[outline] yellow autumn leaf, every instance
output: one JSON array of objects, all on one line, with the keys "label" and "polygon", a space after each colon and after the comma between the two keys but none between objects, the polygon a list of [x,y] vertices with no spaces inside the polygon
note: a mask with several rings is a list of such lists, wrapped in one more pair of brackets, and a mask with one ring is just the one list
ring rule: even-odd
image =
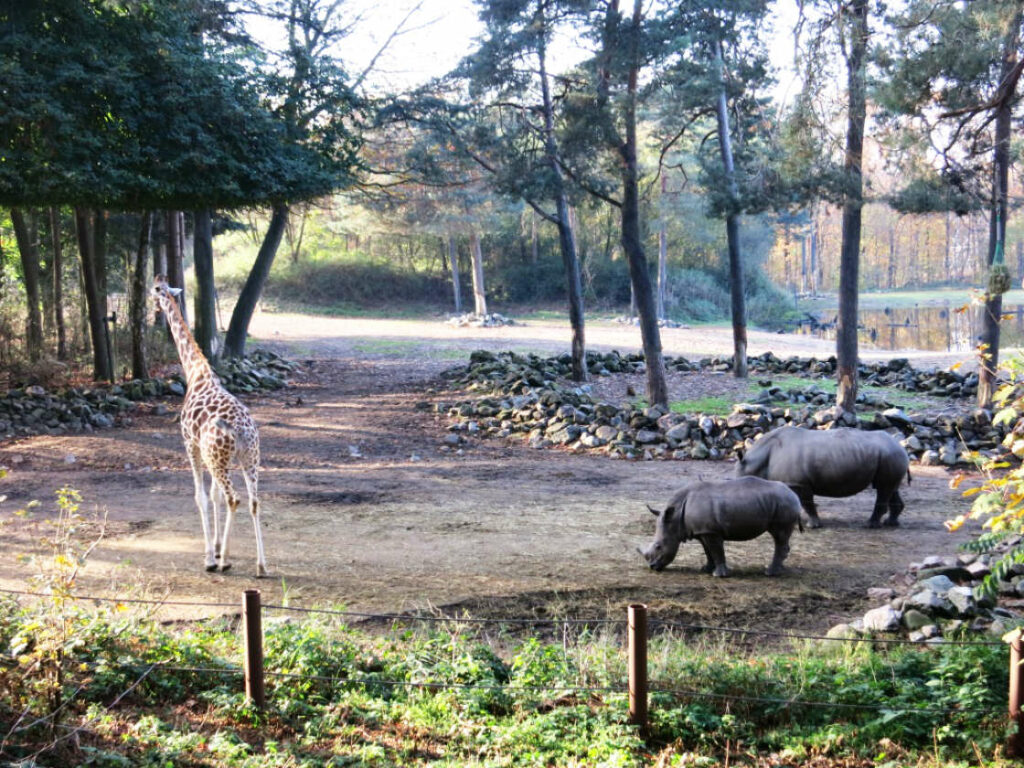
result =
[{"label": "yellow autumn leaf", "polygon": [[978,493],[982,490],[979,486],[974,488],[970,488],[963,492],[961,496],[968,497],[974,495]]},{"label": "yellow autumn leaf", "polygon": [[966,474],[959,472],[953,476],[949,482],[949,488],[953,490],[957,489],[964,479]]}]

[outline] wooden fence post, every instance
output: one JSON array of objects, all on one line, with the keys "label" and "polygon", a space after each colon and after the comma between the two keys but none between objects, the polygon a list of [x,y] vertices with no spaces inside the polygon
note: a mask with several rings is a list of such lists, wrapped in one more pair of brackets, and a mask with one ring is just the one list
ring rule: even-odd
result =
[{"label": "wooden fence post", "polygon": [[646,736],[648,728],[647,626],[647,606],[643,604],[630,604],[628,608],[628,687],[630,723],[637,726],[642,734]]},{"label": "wooden fence post", "polygon": [[1008,704],[1011,723],[1016,725],[1016,732],[1009,737],[1007,744],[1007,756],[1017,758],[1024,757],[1024,672],[1022,648],[1022,630],[1018,628],[1007,634],[1004,639],[1008,641],[1010,646],[1009,695]]},{"label": "wooden fence post", "polygon": [[243,625],[245,641],[245,657],[244,668],[246,696],[259,710],[265,707],[263,640],[260,591],[256,589],[247,589],[243,595]]}]

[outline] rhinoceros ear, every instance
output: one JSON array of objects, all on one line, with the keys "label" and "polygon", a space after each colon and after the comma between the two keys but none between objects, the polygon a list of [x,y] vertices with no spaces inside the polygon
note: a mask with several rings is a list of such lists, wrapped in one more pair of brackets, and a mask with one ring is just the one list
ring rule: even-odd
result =
[{"label": "rhinoceros ear", "polygon": [[661,515],[661,511],[654,508],[648,504],[649,505],[646,505],[649,511],[656,517]]}]

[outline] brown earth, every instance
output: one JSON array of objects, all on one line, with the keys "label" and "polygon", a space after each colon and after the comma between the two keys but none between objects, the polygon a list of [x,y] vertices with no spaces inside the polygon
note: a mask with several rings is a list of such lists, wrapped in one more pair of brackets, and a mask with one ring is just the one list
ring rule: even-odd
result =
[{"label": "brown earth", "polygon": [[[255,580],[252,522],[243,512],[231,533],[233,570],[221,575],[202,571],[202,541],[185,454],[173,415],[181,401],[168,401],[171,414],[160,416],[144,406],[128,426],[85,435],[18,439],[0,444],[0,464],[11,471],[1,483],[0,519],[36,498],[43,502],[32,523],[17,520],[0,530],[0,587],[25,589],[32,568],[16,559],[45,530],[40,521],[53,511],[53,490],[65,484],[82,492],[85,510],[105,510],[108,531],[79,578],[79,593],[238,603],[242,590],[259,586],[266,602],[341,607],[354,611],[455,610],[496,617],[560,616],[621,618],[628,602],[647,602],[658,619],[819,631],[871,607],[864,595],[868,586],[884,585],[916,558],[952,552],[967,533],[948,534],[941,523],[967,508],[942,468],[915,468],[900,529],[868,530],[864,526],[874,499],[868,494],[820,501],[824,529],[795,534],[786,576],[769,580],[762,573],[772,551],[769,538],[726,545],[733,578],[719,581],[697,571],[704,558],[697,544],[684,545],[674,565],[661,574],[648,571],[635,549],[651,537],[654,521],[643,505],[663,505],[675,487],[698,474],[716,478],[732,471],[729,463],[677,461],[630,462],[564,452],[530,450],[521,441],[473,440],[457,453],[442,446],[447,421],[415,406],[417,402],[455,399],[436,376],[442,369],[465,361],[469,350],[481,348],[560,353],[567,347],[567,326],[555,321],[495,329],[454,329],[438,322],[361,320],[261,314],[252,328],[259,343],[307,363],[288,390],[246,399],[260,426],[263,451],[261,494],[271,579]],[[695,357],[731,351],[727,328],[666,329],[665,354]],[[751,333],[750,353],[828,357],[831,345],[813,338]],[[633,351],[640,343],[637,329],[593,322],[587,330],[591,349]],[[673,397],[734,387],[732,379],[720,376],[676,375]],[[161,609],[161,616],[199,616],[212,610],[178,605]],[[911,352],[916,365],[948,364],[954,358]],[[892,355],[865,351],[866,358]]]}]

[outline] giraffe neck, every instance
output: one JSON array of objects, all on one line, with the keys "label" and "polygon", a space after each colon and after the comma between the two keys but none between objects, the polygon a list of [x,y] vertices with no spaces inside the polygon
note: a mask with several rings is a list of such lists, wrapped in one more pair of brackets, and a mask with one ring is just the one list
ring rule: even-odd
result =
[{"label": "giraffe neck", "polygon": [[208,361],[195,341],[183,317],[177,302],[172,298],[161,301],[162,306],[184,370],[187,385],[191,386],[198,380],[215,376]]}]

